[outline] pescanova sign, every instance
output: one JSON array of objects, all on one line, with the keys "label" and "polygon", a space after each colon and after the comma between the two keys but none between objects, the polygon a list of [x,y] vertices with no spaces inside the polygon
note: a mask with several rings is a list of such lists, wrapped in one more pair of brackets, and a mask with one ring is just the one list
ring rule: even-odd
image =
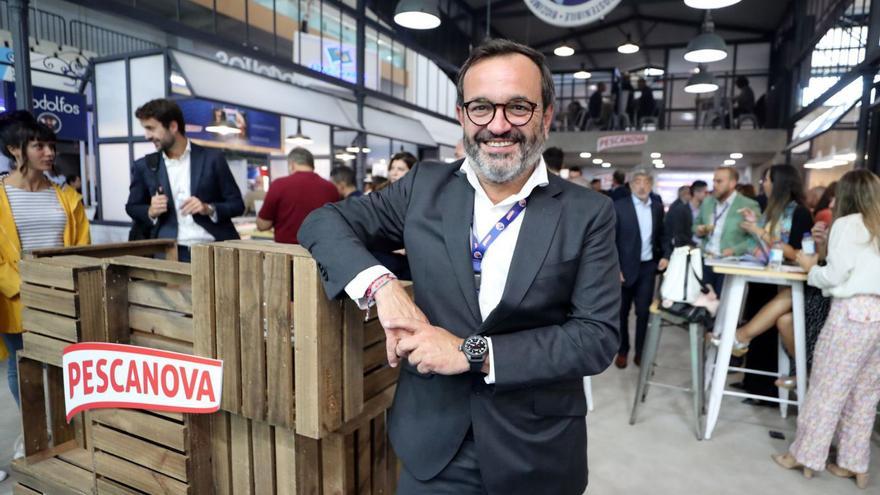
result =
[{"label": "pescanova sign", "polygon": [[568,27],[585,25],[601,19],[609,13],[619,4],[621,0],[525,0],[526,5],[538,18],[552,25]]},{"label": "pescanova sign", "polygon": [[66,416],[68,423],[77,413],[87,410],[103,408],[118,408],[141,409],[191,413],[213,413],[219,409],[222,386],[222,361],[178,353],[134,346],[108,343],[87,342],[68,346],[63,353],[63,374]]}]

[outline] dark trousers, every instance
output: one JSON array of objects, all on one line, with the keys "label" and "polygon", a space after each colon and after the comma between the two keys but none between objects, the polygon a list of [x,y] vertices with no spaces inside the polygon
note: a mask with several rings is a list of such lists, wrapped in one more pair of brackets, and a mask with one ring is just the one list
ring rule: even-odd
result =
[{"label": "dark trousers", "polygon": [[486,495],[488,491],[484,488],[480,472],[474,440],[472,434],[468,434],[458,452],[442,472],[431,480],[425,481],[420,481],[414,478],[404,466],[401,472],[396,495]]},{"label": "dark trousers", "polygon": [[629,315],[632,306],[635,302],[636,324],[636,341],[635,356],[641,358],[642,349],[646,335],[649,317],[649,311],[653,296],[657,263],[653,261],[647,261],[640,264],[637,280],[625,282],[630,286],[622,286],[621,291],[620,326],[621,344],[618,352],[625,355],[630,351],[629,332]]},{"label": "dark trousers", "polygon": [[711,286],[719,298],[721,297],[721,293],[723,286],[724,279],[724,275],[715,273],[711,267],[705,264],[703,266],[703,281]]},{"label": "dark trousers", "polygon": [[178,261],[182,262],[191,263],[191,251],[190,247],[186,246],[182,246],[178,245]]}]

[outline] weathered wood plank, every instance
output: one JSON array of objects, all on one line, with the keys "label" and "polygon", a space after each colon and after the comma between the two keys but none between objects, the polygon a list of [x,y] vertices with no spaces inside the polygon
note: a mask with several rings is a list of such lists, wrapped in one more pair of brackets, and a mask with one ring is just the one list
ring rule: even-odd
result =
[{"label": "weathered wood plank", "polygon": [[276,427],[273,432],[274,436],[275,458],[276,491],[277,495],[296,495],[303,492],[297,492],[297,480],[296,451],[295,442],[296,437],[295,432],[291,429]]},{"label": "weathered wood plank", "polygon": [[108,262],[115,265],[145,270],[149,270],[168,273],[172,273],[189,277],[192,272],[192,268],[189,263],[148,258],[136,256],[127,255],[111,258]]},{"label": "weathered wood plank", "polygon": [[16,484],[13,488],[13,495],[43,495],[42,493],[32,489],[20,484]]},{"label": "weathered wood plank", "polygon": [[128,267],[110,265],[105,267],[105,303],[106,307],[105,314],[105,321],[109,342],[120,343],[133,343],[130,339],[131,330],[129,324],[128,295]]},{"label": "weathered wood plank", "polygon": [[372,345],[364,349],[362,348],[362,358],[361,376],[377,368],[387,364],[387,355],[385,341],[383,340]]},{"label": "weathered wood plank", "polygon": [[232,413],[239,414],[241,410],[241,385],[240,328],[238,266],[238,252],[230,248],[217,247],[214,251],[216,322],[217,342],[217,358],[224,361],[223,372],[223,384],[221,408]]},{"label": "weathered wood plank", "polygon": [[377,317],[364,323],[364,346],[367,347],[375,344],[378,342],[384,342],[385,338],[384,330]]},{"label": "weathered wood plank", "polygon": [[344,395],[343,400],[345,421],[351,420],[362,412],[364,399],[363,390],[363,373],[365,365],[363,313],[353,301],[346,301],[343,305],[343,335],[342,354]]},{"label": "weathered wood plank", "polygon": [[180,452],[184,452],[187,431],[186,426],[138,411],[123,409],[97,409],[90,412],[93,422],[108,426],[176,450]]},{"label": "weathered wood plank", "polygon": [[75,439],[75,430],[74,425],[67,422],[66,417],[63,375],[62,367],[49,366],[46,370],[46,379],[50,427],[52,434],[53,445],[59,445]]},{"label": "weathered wood plank", "polygon": [[212,493],[214,483],[212,462],[212,421],[211,416],[203,414],[186,414],[184,418],[187,431],[186,440],[186,453],[188,457],[187,470],[187,480],[192,494],[203,493]]},{"label": "weathered wood plank", "polygon": [[321,440],[321,454],[323,490],[323,495],[345,495],[351,492],[354,487],[347,486],[346,465],[352,462],[346,462],[345,439],[343,435],[336,433],[332,433]]},{"label": "weathered wood plank", "polygon": [[78,271],[77,280],[79,318],[81,323],[80,341],[107,342],[110,337],[105,316],[105,276],[102,270],[91,270],[87,271]]},{"label": "weathered wood plank", "polygon": [[180,481],[175,479],[147,469],[128,461],[101,451],[96,451],[94,455],[96,473],[100,475],[120,482],[142,491],[153,494],[186,495],[188,491],[188,486]]},{"label": "weathered wood plank", "polygon": [[132,280],[128,286],[130,303],[156,308],[169,310],[180,313],[193,314],[193,298],[192,289],[189,285],[181,286],[170,286],[156,282],[150,281]]},{"label": "weathered wood plank", "polygon": [[189,354],[193,354],[193,347],[191,343],[183,341],[172,339],[149,333],[138,331],[131,331],[129,337],[130,344],[133,345],[158,349],[174,352]]},{"label": "weathered wood plank", "polygon": [[262,293],[264,276],[262,254],[255,251],[241,251],[238,255],[239,261],[240,341],[242,396],[241,414],[245,417],[265,422],[267,397],[266,390],[266,347],[264,339],[263,300]]},{"label": "weathered wood plank", "polygon": [[266,365],[269,372],[267,376],[268,405],[267,420],[270,424],[291,428],[295,428],[294,417],[295,410],[294,401],[294,371],[293,348],[291,339],[293,321],[291,311],[292,291],[292,263],[290,257],[282,254],[265,254],[263,266],[263,297],[265,304],[267,330],[266,345]]},{"label": "weathered wood plank", "polygon": [[356,434],[357,443],[356,447],[357,455],[357,468],[358,478],[357,482],[358,486],[358,495],[372,495],[372,471],[371,467],[372,459],[372,451],[371,447],[372,441],[372,435],[370,422],[368,422],[357,430]]},{"label": "weathered wood plank", "polygon": [[212,468],[214,484],[213,488],[216,495],[232,495],[232,488],[231,451],[232,449],[229,413],[224,411],[220,411],[210,416],[212,423],[211,445],[212,459]]},{"label": "weathered wood plank", "polygon": [[170,247],[176,247],[176,241],[172,239],[148,239],[150,240],[131,241],[120,243],[95,244],[84,246],[75,246],[59,248],[48,248],[31,251],[28,255],[35,258],[53,257],[75,255],[79,258],[87,256],[94,258],[106,258],[125,255],[146,255],[163,253]]},{"label": "weathered wood plank", "polygon": [[230,414],[231,427],[232,453],[231,457],[233,493],[237,495],[254,495],[254,473],[252,439],[250,425],[251,421],[239,415]]},{"label": "weathered wood plank", "polygon": [[55,314],[42,311],[25,306],[22,310],[22,322],[24,330],[41,334],[69,342],[74,343],[79,340],[79,333],[80,325],[79,320]]},{"label": "weathered wood plank", "polygon": [[19,389],[21,401],[21,408],[22,428],[24,439],[25,456],[30,456],[47,449],[49,445],[47,425],[47,413],[44,395],[44,385],[42,363],[19,355],[18,362]]},{"label": "weathered wood plank", "polygon": [[296,435],[294,444],[296,455],[295,467],[296,489],[296,494],[317,494],[321,493],[322,467],[320,462],[321,456],[320,440],[314,439],[300,435]]},{"label": "weathered wood plank", "polygon": [[22,259],[19,264],[19,268],[21,276],[22,282],[37,285],[67,290],[68,291],[75,291],[76,287],[75,278],[75,269],[71,267],[45,260],[27,259]]},{"label": "weathered wood plank", "polygon": [[373,495],[394,495],[388,491],[387,474],[387,437],[385,419],[385,414],[380,414],[372,420],[373,439],[372,446],[372,474],[371,476],[373,485],[372,489]]},{"label": "weathered wood plank", "polygon": [[77,296],[75,293],[22,283],[21,288],[21,299],[23,306],[40,309],[47,311],[72,317],[77,317]]},{"label": "weathered wood plank", "polygon": [[381,391],[396,383],[400,372],[400,367],[392,368],[387,366],[365,376],[364,381],[364,392],[365,400],[368,400],[379,394]]},{"label": "weathered wood plank", "polygon": [[215,245],[229,247],[241,250],[250,250],[268,253],[284,254],[296,257],[300,257],[311,258],[311,254],[306,249],[299,245],[279,243],[267,241],[241,240],[230,240],[219,243],[215,243]]},{"label": "weathered wood plank", "polygon": [[131,304],[129,308],[129,324],[132,329],[190,343],[193,343],[193,321],[191,317],[179,313],[141,306]]},{"label": "weathered wood plank", "polygon": [[96,482],[97,495],[142,495],[142,492],[129,488],[115,481],[104,478],[97,477]]},{"label": "weathered wood plank", "polygon": [[215,302],[213,248],[208,245],[194,245],[192,249],[192,285],[193,327],[193,351],[195,355],[212,358],[216,358]]},{"label": "weathered wood plank", "polygon": [[68,346],[69,342],[64,341],[51,338],[35,333],[25,332],[22,336],[24,350],[31,358],[54,366],[61,367],[64,348]]},{"label": "weathered wood plank", "polygon": [[254,493],[258,495],[265,494],[276,493],[276,488],[275,451],[273,429],[270,425],[257,421],[251,421],[253,453],[254,487]]},{"label": "weathered wood plank", "polygon": [[96,423],[91,431],[95,449],[112,454],[153,470],[175,478],[183,482],[187,482],[187,459],[184,455],[104,426]]}]

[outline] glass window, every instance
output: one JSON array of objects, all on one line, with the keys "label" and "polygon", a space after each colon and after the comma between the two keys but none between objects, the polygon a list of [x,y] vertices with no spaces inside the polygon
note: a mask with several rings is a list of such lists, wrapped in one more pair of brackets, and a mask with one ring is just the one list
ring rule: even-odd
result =
[{"label": "glass window", "polygon": [[294,39],[297,35],[299,31],[299,6],[300,0],[274,0],[275,9],[274,13],[275,31],[275,53],[280,56],[288,58],[296,62],[298,59],[293,51],[294,45]]},{"label": "glass window", "polygon": [[155,55],[153,56],[135,58],[130,60],[131,102],[132,120],[133,124],[132,135],[143,136],[144,132],[134,116],[136,108],[153,99],[165,97],[166,80],[165,71],[165,55]]},{"label": "glass window", "polygon": [[357,64],[357,22],[355,18],[343,13],[341,24],[341,52],[339,55],[342,79],[351,83],[357,83],[357,77],[359,68]]},{"label": "glass window", "polygon": [[367,26],[365,35],[366,39],[365,56],[365,87],[378,91],[380,87],[379,83],[380,79],[379,69],[380,65],[379,55],[378,32],[374,29]]},{"label": "glass window", "polygon": [[392,94],[393,88],[393,66],[392,43],[390,37],[380,33],[378,39],[378,48],[380,68],[380,78],[379,91],[386,94]]},{"label": "glass window", "polygon": [[429,89],[428,76],[428,59],[420,54],[417,56],[416,83],[416,91],[417,95],[416,100],[417,105],[423,108],[428,108],[428,93]]},{"label": "glass window", "polygon": [[245,22],[246,17],[245,0],[229,0],[216,3],[216,12],[217,32],[222,33],[224,38],[229,41],[243,43],[247,43],[247,26]]},{"label": "glass window", "polygon": [[118,90],[126,87],[126,74],[125,61],[117,61],[97,64],[95,68],[98,138],[120,137],[129,136],[127,104],[125,91]]},{"label": "glass window", "polygon": [[[196,1],[180,1],[180,20],[185,24],[203,30],[214,32],[213,19],[214,13],[210,4],[201,4]],[[146,6],[150,2],[140,4]]]}]

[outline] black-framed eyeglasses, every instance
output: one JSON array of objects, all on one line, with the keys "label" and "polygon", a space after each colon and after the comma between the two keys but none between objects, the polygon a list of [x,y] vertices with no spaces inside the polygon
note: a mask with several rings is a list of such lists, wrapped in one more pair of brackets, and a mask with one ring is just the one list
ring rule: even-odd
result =
[{"label": "black-framed eyeglasses", "polygon": [[517,127],[526,125],[531,119],[539,104],[523,99],[517,99],[504,103],[494,103],[485,99],[476,99],[464,103],[463,107],[468,118],[473,124],[480,126],[488,125],[494,118],[498,107],[501,106],[504,117],[510,124]]}]

